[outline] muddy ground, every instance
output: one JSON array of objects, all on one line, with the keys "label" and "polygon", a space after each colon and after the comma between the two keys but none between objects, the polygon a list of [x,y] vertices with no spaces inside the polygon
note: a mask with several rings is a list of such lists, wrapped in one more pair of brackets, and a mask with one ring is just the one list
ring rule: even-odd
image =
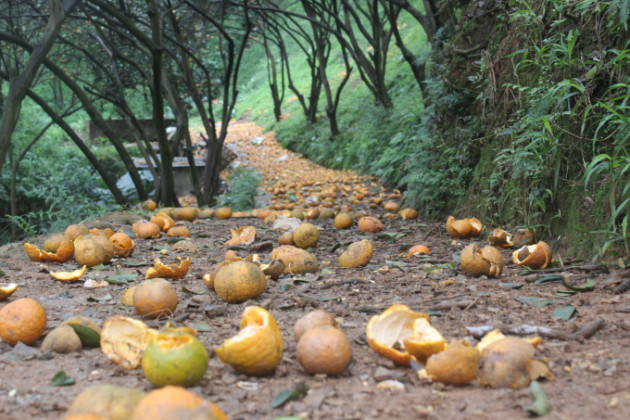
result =
[{"label": "muddy ground", "polygon": [[[257,251],[265,261],[280,234],[256,217],[221,220],[212,219],[181,222],[190,228],[198,253],[160,252],[161,247],[172,247],[165,237],[138,241],[132,258],[115,260],[103,270],[89,270],[79,282],[68,284],[53,280],[40,264],[29,260],[21,242],[0,248],[1,282],[19,282],[20,289],[7,301],[29,296],[41,302],[48,315],[48,331],[71,316],[84,315],[101,322],[115,314],[136,317],[134,309],[119,304],[127,285],[113,285],[100,289],[83,288],[83,279],[100,280],[120,272],[138,275],[128,285],[139,284],[157,254],[166,262],[174,262],[176,256],[191,256],[191,271],[182,280],[173,280],[180,302],[171,320],[177,325],[190,325],[199,330],[199,337],[212,355],[206,377],[191,390],[216,403],[232,419],[270,419],[287,415],[310,419],[528,419],[529,389],[488,389],[475,384],[457,387],[422,381],[412,368],[398,367],[372,350],[366,344],[365,327],[370,317],[399,302],[419,311],[430,311],[432,324],[449,340],[464,337],[475,343],[479,336],[467,327],[494,326],[506,331],[526,324],[546,328],[538,352],[547,362],[556,379],[541,381],[552,408],[549,419],[630,419],[630,319],[630,294],[621,287],[629,273],[617,264],[595,266],[566,256],[544,272],[522,273],[520,267],[508,262],[501,278],[474,278],[464,274],[453,259],[470,240],[451,242],[442,223],[382,218],[386,230],[380,234],[364,235],[355,226],[348,230],[336,230],[331,219],[313,221],[320,229],[320,240],[314,251],[321,265],[316,275],[286,276],[269,283],[262,297],[239,304],[226,304],[206,288],[201,277],[226,254],[229,229],[252,223],[258,229],[258,239],[248,249],[236,249],[240,257]],[[152,387],[140,370],[128,371],[110,362],[98,348],[67,354],[48,354],[39,350],[40,341],[31,347],[0,344],[0,419],[61,419],[77,393],[94,384],[114,384],[149,391]],[[284,358],[272,376],[257,378],[239,374],[219,361],[211,350],[238,332],[241,314],[247,305],[259,305],[269,310],[278,322],[284,341]],[[315,307],[334,314],[351,343],[354,361],[348,371],[337,377],[307,375],[296,360],[292,328],[296,320]],[[352,269],[338,267],[337,258],[349,243],[365,238],[372,240],[375,255],[367,267]],[[88,225],[131,231],[132,222],[149,214],[138,212],[112,214]],[[547,274],[563,275],[570,284],[582,284],[590,278],[597,284],[593,290],[560,297],[556,292],[569,290],[559,282],[536,283]],[[274,409],[270,405],[275,395],[303,383],[311,387],[307,395]],[[53,387],[50,380],[60,369],[77,381],[73,386]],[[410,246],[422,243],[432,250],[427,257],[405,257]],[[570,304],[577,312],[568,322],[553,316],[554,311]],[[603,321],[593,335],[570,334],[598,320]],[[380,389],[377,384],[392,379],[402,383],[404,390]],[[543,307],[517,301],[524,297],[538,297]],[[167,320],[148,321],[149,326],[161,327]],[[506,262],[510,261],[511,250],[502,250]],[[47,268],[59,271],[61,264],[50,263]],[[365,210],[382,217],[385,210]],[[485,242],[487,228],[478,241]]]}]

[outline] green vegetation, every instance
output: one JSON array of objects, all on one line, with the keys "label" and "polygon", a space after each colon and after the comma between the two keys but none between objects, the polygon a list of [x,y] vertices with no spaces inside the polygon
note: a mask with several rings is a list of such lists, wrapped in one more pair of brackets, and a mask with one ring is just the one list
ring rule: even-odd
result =
[{"label": "green vegetation", "polygon": [[218,205],[231,207],[233,211],[244,211],[251,210],[255,207],[254,202],[257,193],[257,189],[261,182],[262,178],[260,174],[254,169],[240,166],[228,176],[227,180],[228,186],[226,192],[217,198]]}]

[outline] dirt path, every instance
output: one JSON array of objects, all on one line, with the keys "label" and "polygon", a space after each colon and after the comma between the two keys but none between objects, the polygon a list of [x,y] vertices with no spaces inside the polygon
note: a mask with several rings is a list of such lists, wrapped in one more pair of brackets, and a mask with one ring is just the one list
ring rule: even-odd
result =
[{"label": "dirt path", "polygon": [[[313,219],[320,230],[320,241],[312,251],[321,263],[318,273],[298,276],[287,275],[269,283],[261,297],[239,304],[226,304],[206,288],[201,277],[226,254],[230,230],[251,223],[258,231],[258,239],[247,249],[235,249],[243,257],[256,251],[267,262],[271,245],[276,246],[279,234],[258,218],[205,219],[179,223],[190,228],[197,252],[174,251],[168,237],[137,241],[133,257],[116,260],[102,270],[89,270],[82,279],[102,280],[119,272],[137,276],[126,285],[113,285],[100,289],[86,289],[81,281],[69,284],[53,280],[40,264],[29,260],[21,243],[0,248],[1,282],[17,281],[19,290],[0,306],[25,296],[39,300],[48,313],[48,331],[72,315],[86,315],[100,322],[116,314],[137,317],[133,309],[119,304],[126,287],[139,283],[158,254],[165,263],[175,262],[175,256],[191,256],[191,271],[182,280],[173,280],[180,301],[172,318],[177,325],[189,325],[199,330],[199,338],[210,351],[238,332],[241,313],[247,305],[258,305],[269,310],[278,322],[284,341],[284,357],[272,375],[258,378],[237,373],[212,354],[206,377],[190,390],[218,404],[231,419],[270,419],[287,415],[307,419],[516,419],[529,417],[526,409],[531,403],[528,389],[488,389],[474,383],[457,387],[422,381],[412,369],[396,366],[367,347],[365,331],[368,320],[394,303],[404,303],[416,311],[432,312],[431,322],[447,340],[464,337],[474,343],[479,338],[466,327],[495,326],[506,331],[525,324],[550,328],[538,350],[555,376],[555,381],[541,381],[552,408],[549,419],[628,419],[630,411],[630,352],[629,292],[613,293],[628,271],[612,267],[602,269],[577,261],[564,260],[564,269],[556,265],[549,272],[520,275],[521,269],[510,262],[499,279],[466,276],[453,261],[469,240],[452,243],[441,223],[387,217],[383,207],[370,208],[371,198],[387,198],[387,194],[375,181],[361,178],[350,172],[338,173],[322,169],[276,146],[270,134],[246,123],[228,140],[249,154],[247,161],[265,174],[266,187],[276,194],[272,205],[277,208],[295,207],[294,203],[331,202],[333,208],[344,204],[380,217],[386,229],[379,234],[365,235],[356,228],[336,230],[331,219]],[[126,370],[108,361],[100,349],[87,349],[68,354],[45,354],[38,345],[12,347],[0,341],[0,419],[61,419],[77,393],[92,385],[108,383],[149,391],[152,387],[140,370]],[[350,342],[354,359],[348,371],[336,377],[306,375],[296,359],[292,328],[296,320],[315,307],[333,313]],[[351,269],[338,267],[337,258],[349,243],[366,238],[374,244],[374,256],[366,267]],[[130,231],[133,221],[151,216],[147,213],[112,214],[88,225]],[[539,282],[545,274],[560,275],[577,285],[591,278],[596,283],[594,290],[561,297],[556,292],[568,290],[559,282]],[[270,406],[275,395],[303,383],[311,387],[308,395],[274,409]],[[591,337],[570,338],[567,334],[600,318],[606,324]],[[77,381],[73,386],[53,387],[50,381],[60,369]],[[410,246],[421,243],[432,249],[428,257],[405,257]],[[567,322],[553,316],[555,310],[570,305],[576,309],[576,315]],[[382,386],[386,380],[395,380],[398,391]],[[479,241],[483,242],[493,227],[486,227]],[[160,327],[166,321],[148,321],[149,326]],[[59,270],[62,265],[50,262],[48,269]],[[511,250],[502,250],[505,260],[509,262]]]}]

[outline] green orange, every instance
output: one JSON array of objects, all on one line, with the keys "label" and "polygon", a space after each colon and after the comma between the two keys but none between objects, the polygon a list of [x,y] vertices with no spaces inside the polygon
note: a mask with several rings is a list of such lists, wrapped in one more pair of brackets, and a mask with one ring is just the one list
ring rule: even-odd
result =
[{"label": "green orange", "polygon": [[142,357],[142,367],[146,378],[154,385],[160,387],[167,385],[191,386],[199,382],[206,372],[209,358],[206,348],[194,335],[186,332],[169,330],[160,332],[146,347]]}]

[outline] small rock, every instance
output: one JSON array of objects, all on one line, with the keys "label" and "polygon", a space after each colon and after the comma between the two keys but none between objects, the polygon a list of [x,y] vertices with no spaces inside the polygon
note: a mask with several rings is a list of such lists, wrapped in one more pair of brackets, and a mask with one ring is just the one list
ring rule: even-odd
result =
[{"label": "small rock", "polygon": [[382,366],[378,366],[380,367],[377,367],[373,374],[374,379],[378,382],[380,382],[384,381],[388,379],[396,379],[400,377],[400,375],[396,372],[392,370],[386,368]]},{"label": "small rock", "polygon": [[31,360],[37,358],[40,354],[39,350],[28,346],[21,342],[18,342],[10,351],[5,353],[0,356],[0,361],[5,362],[9,362],[24,361]]},{"label": "small rock", "polygon": [[237,382],[238,379],[237,376],[230,372],[228,372],[221,376],[221,378],[222,382],[229,385],[229,384],[233,384]]}]

